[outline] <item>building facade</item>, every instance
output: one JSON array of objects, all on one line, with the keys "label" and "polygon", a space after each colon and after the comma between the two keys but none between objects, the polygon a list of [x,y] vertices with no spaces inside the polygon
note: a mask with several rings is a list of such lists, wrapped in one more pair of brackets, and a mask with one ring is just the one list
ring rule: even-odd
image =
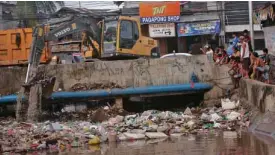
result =
[{"label": "building facade", "polygon": [[15,28],[18,26],[18,21],[16,19],[16,11],[15,13],[16,7],[16,2],[7,2],[3,1],[1,2],[0,3],[0,30],[3,30]]},{"label": "building facade", "polygon": [[[181,11],[180,16],[180,20],[175,23],[176,36],[167,38],[168,37],[162,37],[158,38],[161,49],[162,56],[164,54],[170,53],[174,51],[179,52],[187,52],[190,50],[190,46],[195,43],[200,42],[202,46],[207,44],[214,48],[220,45],[224,45],[226,47],[232,37],[232,33],[236,33],[241,36],[243,30],[249,30],[249,25],[248,2],[230,2],[212,1],[207,2],[180,2],[180,9]],[[262,29],[259,23],[255,22],[254,25],[254,29],[255,49],[258,50],[264,48],[265,43]],[[124,12],[129,12],[133,14],[137,14],[140,12],[139,3],[155,3],[153,2],[136,2],[128,1],[124,3]],[[262,7],[267,2],[259,1],[257,2],[253,2],[253,8]],[[191,31],[187,34],[186,31]]]}]

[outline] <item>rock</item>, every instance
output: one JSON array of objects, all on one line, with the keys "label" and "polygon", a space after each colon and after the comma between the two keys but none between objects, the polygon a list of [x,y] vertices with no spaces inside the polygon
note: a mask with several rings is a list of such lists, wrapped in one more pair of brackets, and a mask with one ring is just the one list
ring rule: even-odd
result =
[{"label": "rock", "polygon": [[102,122],[107,120],[108,119],[108,115],[107,117],[105,110],[101,108],[99,109],[95,112],[91,118],[92,121],[95,122]]},{"label": "rock", "polygon": [[161,132],[146,132],[145,134],[148,138],[152,139],[161,138],[169,137],[167,135]]},{"label": "rock", "polygon": [[130,131],[132,132],[131,133],[143,134],[147,131],[146,130],[138,129],[134,129]]},{"label": "rock", "polygon": [[145,137],[145,135],[144,134],[134,133],[128,133],[126,132],[122,134],[126,135],[124,136],[128,138],[126,139],[137,139],[135,140],[140,139],[144,139]]},{"label": "rock", "polygon": [[191,109],[188,107],[187,107],[184,112],[183,114],[186,115],[192,115]]},{"label": "rock", "polygon": [[169,128],[166,126],[160,126],[157,128],[157,132],[164,132]]},{"label": "rock", "polygon": [[169,135],[172,137],[179,137],[183,135],[183,133],[173,133]]}]

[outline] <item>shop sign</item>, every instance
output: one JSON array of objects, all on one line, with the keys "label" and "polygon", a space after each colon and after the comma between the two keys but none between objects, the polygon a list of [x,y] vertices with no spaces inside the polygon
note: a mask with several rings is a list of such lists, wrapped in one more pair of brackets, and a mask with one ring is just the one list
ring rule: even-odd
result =
[{"label": "shop sign", "polygon": [[220,32],[220,21],[218,20],[219,21],[214,21],[195,23],[179,23],[177,26],[177,32],[179,37],[184,36],[193,36],[197,35],[214,34],[219,34]]},{"label": "shop sign", "polygon": [[173,23],[169,23],[165,24],[150,24],[149,27],[149,33],[150,37],[156,38],[159,37],[175,37],[175,24]]},{"label": "shop sign", "polygon": [[155,23],[167,23],[176,22],[180,21],[180,2],[178,1],[174,2],[160,2],[150,3],[146,2],[144,3],[140,3],[139,8],[140,22],[144,24]]}]

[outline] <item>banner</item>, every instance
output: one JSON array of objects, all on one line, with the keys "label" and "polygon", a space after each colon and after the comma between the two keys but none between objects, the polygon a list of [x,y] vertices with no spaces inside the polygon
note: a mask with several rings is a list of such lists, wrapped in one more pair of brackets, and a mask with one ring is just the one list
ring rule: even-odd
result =
[{"label": "banner", "polygon": [[159,37],[173,37],[177,36],[175,34],[175,25],[174,23],[171,23],[167,24],[150,24],[149,27],[149,33],[150,37],[156,38]]},{"label": "banner", "polygon": [[149,24],[150,23],[159,23],[176,22],[180,20],[180,2],[178,1],[174,1],[176,2],[163,2],[147,3],[149,2],[140,3],[139,8],[140,22],[144,24],[145,23]]},{"label": "banner", "polygon": [[220,21],[210,21],[208,22],[190,23],[181,23],[177,24],[177,29],[178,37],[185,36],[193,36],[197,35],[212,34],[219,34],[220,32]]}]

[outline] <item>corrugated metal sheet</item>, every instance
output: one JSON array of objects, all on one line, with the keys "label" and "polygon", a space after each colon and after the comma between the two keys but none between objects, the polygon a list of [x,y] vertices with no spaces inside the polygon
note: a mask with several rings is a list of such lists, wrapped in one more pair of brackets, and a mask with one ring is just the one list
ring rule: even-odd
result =
[{"label": "corrugated metal sheet", "polygon": [[197,14],[189,15],[182,15],[180,18],[180,22],[189,22],[204,21],[219,20],[219,17],[217,13],[206,13],[200,14],[202,13],[195,13]]},{"label": "corrugated metal sheet", "polygon": [[[249,17],[248,6],[248,2],[246,1],[229,1],[225,2],[225,10],[231,10],[229,11],[225,11],[225,24],[228,25],[245,25],[249,24]],[[268,2],[266,1],[256,1],[254,2],[253,3],[253,9],[255,9],[265,5]]]},{"label": "corrugated metal sheet", "polygon": [[119,12],[119,10],[114,10],[100,9],[94,10],[96,9],[90,10],[92,9],[81,8],[65,7],[62,8],[55,13],[51,15],[53,16],[51,17],[59,17],[63,15],[72,14],[78,16],[84,16],[97,18],[101,18],[105,16],[117,15]]}]

